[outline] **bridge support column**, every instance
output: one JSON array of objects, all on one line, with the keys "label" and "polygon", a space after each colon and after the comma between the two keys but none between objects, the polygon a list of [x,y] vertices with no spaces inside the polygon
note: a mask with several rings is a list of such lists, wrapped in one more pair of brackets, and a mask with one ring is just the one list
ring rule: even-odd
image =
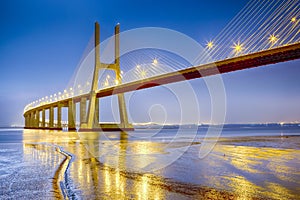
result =
[{"label": "bridge support column", "polygon": [[30,122],[31,118],[30,113],[27,113],[27,128],[30,128]]},{"label": "bridge support column", "polygon": [[130,126],[128,120],[127,110],[126,107],[124,94],[118,94],[118,102],[119,106],[120,122],[120,128],[127,129],[125,128],[130,128]]},{"label": "bridge support column", "polygon": [[28,116],[28,128],[31,128],[31,113],[29,113]]},{"label": "bridge support column", "polygon": [[31,128],[31,114],[30,112],[27,116],[28,123],[27,127],[30,128]]},{"label": "bridge support column", "polygon": [[34,120],[35,122],[34,116],[34,112],[31,112],[30,115],[30,128],[33,128],[34,126]]},{"label": "bridge support column", "polygon": [[45,117],[45,109],[42,109],[42,128],[46,128]]},{"label": "bridge support column", "polygon": [[39,122],[40,119],[39,110],[36,110],[35,113],[35,128],[39,128],[39,124],[40,120]]},{"label": "bridge support column", "polygon": [[29,117],[30,116],[26,115],[25,120],[25,127],[28,128],[29,128]]},{"label": "bridge support column", "polygon": [[57,110],[57,129],[60,130],[62,129],[62,122],[61,124],[62,116],[61,111],[62,107],[60,103],[58,103]]},{"label": "bridge support column", "polygon": [[27,115],[24,115],[24,120],[25,124],[24,128],[27,128]]},{"label": "bridge support column", "polygon": [[28,121],[28,115],[26,115],[28,114],[24,115],[25,121],[25,127],[23,128],[28,128],[29,127],[28,124],[29,119]]},{"label": "bridge support column", "polygon": [[98,127],[99,123],[99,117],[100,119],[99,114],[99,100],[97,97],[96,99],[95,102],[96,100],[95,105],[95,122],[97,125]]},{"label": "bridge support column", "polygon": [[83,126],[81,125],[86,123],[86,112],[87,98],[83,97],[85,98],[81,98],[80,105],[80,126]]},{"label": "bridge support column", "polygon": [[49,112],[49,128],[52,129],[54,128],[54,107],[50,107]]},{"label": "bridge support column", "polygon": [[68,103],[68,128],[69,132],[71,130],[76,130],[75,118],[76,114],[76,110],[75,105],[73,101],[74,100],[70,100]]}]

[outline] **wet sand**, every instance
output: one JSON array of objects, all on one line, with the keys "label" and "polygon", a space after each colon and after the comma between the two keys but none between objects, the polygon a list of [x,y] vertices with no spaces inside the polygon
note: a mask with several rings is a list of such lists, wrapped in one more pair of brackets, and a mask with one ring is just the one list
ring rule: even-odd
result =
[{"label": "wet sand", "polygon": [[61,194],[60,189],[56,187],[57,181],[54,175],[63,159],[64,158],[53,149],[45,146],[41,146],[38,148],[34,148],[30,145],[24,145],[19,143],[13,144],[15,143],[3,144],[1,142],[0,147],[1,151],[0,156],[1,157],[0,164],[0,170],[0,199],[61,199]]},{"label": "wet sand", "polygon": [[[127,137],[117,138],[115,133],[103,138],[100,133],[76,133],[29,131],[23,133],[23,143],[19,148],[23,150],[16,150],[16,144],[1,144],[1,158],[12,157],[8,162],[17,162],[5,168],[5,160],[1,160],[1,179],[0,183],[1,189],[0,198],[4,199],[24,197],[28,199],[58,199],[66,195],[74,199],[299,199],[300,193],[300,136],[280,137],[276,136],[225,138],[220,138],[213,151],[203,159],[198,158],[202,138],[197,138],[192,144],[185,142],[176,142],[171,144],[161,141],[133,140]],[[176,156],[179,152],[183,154],[169,164],[169,158]],[[150,171],[155,164],[157,170]],[[67,155],[73,155],[72,159]],[[168,163],[166,166],[161,165]]]}]

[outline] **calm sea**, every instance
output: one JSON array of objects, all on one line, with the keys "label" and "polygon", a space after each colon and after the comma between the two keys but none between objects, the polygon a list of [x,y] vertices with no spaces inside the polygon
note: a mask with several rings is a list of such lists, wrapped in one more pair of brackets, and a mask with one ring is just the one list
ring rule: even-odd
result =
[{"label": "calm sea", "polygon": [[283,126],[273,125],[228,125],[222,128],[216,126],[210,129],[206,127],[197,128],[167,129],[141,129],[131,132],[72,132],[37,130],[9,129],[0,128],[0,199],[59,199],[63,198],[82,199],[224,199],[300,199],[300,126],[296,125]]}]

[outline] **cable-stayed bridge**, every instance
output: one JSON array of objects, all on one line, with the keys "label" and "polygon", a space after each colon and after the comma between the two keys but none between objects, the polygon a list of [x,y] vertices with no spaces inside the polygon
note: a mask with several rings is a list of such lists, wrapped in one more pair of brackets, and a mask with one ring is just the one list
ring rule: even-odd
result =
[{"label": "cable-stayed bridge", "polygon": [[[100,52],[101,48],[100,41],[100,29],[99,24],[95,22],[94,46],[90,55],[95,59],[91,63],[93,70],[86,74],[88,78],[77,80],[73,85],[62,92],[41,98],[27,105],[24,110],[25,128],[56,129],[62,129],[62,107],[68,108],[68,130],[76,130],[76,103],[80,104],[79,114],[80,118],[80,130],[132,130],[133,126],[128,119],[124,93],[187,80],[225,73],[282,62],[288,61],[300,58],[299,28],[300,12],[298,0],[285,1],[281,0],[251,0],[215,39],[206,42],[206,46],[201,53],[197,56],[192,64],[179,59],[160,51],[148,51],[150,55],[134,54],[122,63],[122,54],[120,57],[120,26],[116,25],[113,40],[114,51],[113,62],[100,62]],[[99,99],[116,94],[118,101],[120,123],[110,124],[99,123]],[[146,62],[140,61],[145,57],[154,59]],[[131,66],[134,62],[134,67],[129,69],[125,66]],[[107,71],[114,73],[103,74]],[[54,114],[56,109],[56,120]],[[49,114],[46,116],[47,109]]]}]

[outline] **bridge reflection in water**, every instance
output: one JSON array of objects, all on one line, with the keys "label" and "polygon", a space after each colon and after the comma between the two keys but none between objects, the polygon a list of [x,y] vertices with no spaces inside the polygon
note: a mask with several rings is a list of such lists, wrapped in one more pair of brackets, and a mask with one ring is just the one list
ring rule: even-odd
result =
[{"label": "bridge reflection in water", "polygon": [[[214,199],[243,198],[247,199],[264,197],[294,199],[300,191],[296,189],[300,184],[300,178],[295,165],[300,162],[300,151],[295,149],[287,149],[265,148],[250,146],[240,146],[229,139],[222,138],[211,154],[204,159],[197,158],[199,152],[200,144],[196,143],[189,148],[188,152],[169,166],[153,172],[144,172],[139,168],[150,162],[159,165],[169,152],[179,150],[183,143],[178,143],[169,148],[163,141],[149,141],[135,140],[125,132],[116,132],[108,134],[93,132],[85,133],[24,130],[25,155],[26,159],[40,159],[45,166],[51,166],[57,170],[54,176],[63,173],[57,172],[64,169],[57,163],[63,161],[62,156],[58,156],[54,148],[45,148],[54,144],[62,147],[66,151],[74,155],[66,180],[58,177],[57,180],[66,181],[69,194],[88,199],[110,199],[158,199],[173,198],[177,199],[186,198],[210,198]],[[140,154],[132,154],[138,150]],[[60,186],[53,183],[54,188]],[[290,140],[289,138],[279,140]],[[103,149],[108,149],[104,153]]]}]

